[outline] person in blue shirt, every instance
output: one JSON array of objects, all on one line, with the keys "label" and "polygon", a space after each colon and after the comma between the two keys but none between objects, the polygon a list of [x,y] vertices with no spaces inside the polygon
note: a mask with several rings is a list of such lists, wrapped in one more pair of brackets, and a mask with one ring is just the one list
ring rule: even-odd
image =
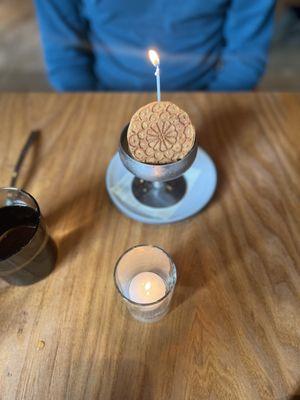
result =
[{"label": "person in blue shirt", "polygon": [[154,48],[160,53],[162,90],[168,91],[179,90],[235,91],[252,89],[256,86],[265,69],[271,32],[275,0],[35,0],[49,81],[57,91],[129,90],[153,90],[155,86],[152,67],[147,57],[147,49]]}]

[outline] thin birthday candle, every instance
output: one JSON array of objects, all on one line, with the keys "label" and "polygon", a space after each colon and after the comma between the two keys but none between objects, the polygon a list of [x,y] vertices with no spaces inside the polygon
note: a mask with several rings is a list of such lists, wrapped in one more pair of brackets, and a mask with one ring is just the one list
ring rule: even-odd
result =
[{"label": "thin birthday candle", "polygon": [[160,60],[158,54],[155,50],[151,49],[148,51],[148,55],[150,60],[154,67],[156,67],[155,74],[156,78],[157,94],[157,101],[160,101],[161,99],[160,80],[160,70],[159,66],[160,64]]}]

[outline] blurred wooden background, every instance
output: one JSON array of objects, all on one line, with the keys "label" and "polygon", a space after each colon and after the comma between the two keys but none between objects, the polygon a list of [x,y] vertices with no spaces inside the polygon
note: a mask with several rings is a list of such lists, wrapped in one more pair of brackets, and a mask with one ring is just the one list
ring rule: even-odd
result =
[{"label": "blurred wooden background", "polygon": [[[32,0],[0,0],[0,90],[19,91],[47,91],[51,90],[45,75],[38,30]],[[300,64],[300,19],[295,17],[292,12],[287,10],[288,6],[300,7],[300,0],[280,0],[277,4],[276,22],[273,42],[271,47],[269,63],[266,74],[258,87],[262,90],[272,90],[291,91],[300,90],[300,80],[299,76]]]},{"label": "blurred wooden background", "polygon": [[45,74],[42,54],[37,23],[36,22],[34,8],[31,0],[0,0],[0,90],[25,91],[38,91],[51,90]]}]

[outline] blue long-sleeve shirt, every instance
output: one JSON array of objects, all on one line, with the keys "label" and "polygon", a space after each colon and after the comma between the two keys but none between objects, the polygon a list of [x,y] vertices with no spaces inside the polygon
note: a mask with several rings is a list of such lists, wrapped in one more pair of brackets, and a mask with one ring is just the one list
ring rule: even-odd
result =
[{"label": "blue long-sleeve shirt", "polygon": [[155,90],[154,70],[147,57],[147,49],[153,47],[159,51],[161,60],[161,80],[162,90],[212,90],[221,91],[246,90],[255,87],[265,68],[275,0],[86,0],[35,0],[48,75],[54,89],[65,91],[96,90]]}]

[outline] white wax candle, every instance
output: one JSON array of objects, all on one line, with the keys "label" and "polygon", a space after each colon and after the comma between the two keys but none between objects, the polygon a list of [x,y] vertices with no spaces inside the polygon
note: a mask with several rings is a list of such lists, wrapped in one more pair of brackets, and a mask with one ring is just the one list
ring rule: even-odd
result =
[{"label": "white wax candle", "polygon": [[159,69],[160,61],[159,56],[157,52],[155,50],[151,49],[148,51],[148,55],[149,57],[151,62],[156,69],[155,72],[156,79],[157,93],[157,101],[160,101],[161,99],[160,79],[160,67]]},{"label": "white wax candle", "polygon": [[161,101],[161,97],[160,80],[160,70],[158,65],[156,68],[155,74],[156,78],[157,92],[157,101]]},{"label": "white wax candle", "polygon": [[158,300],[164,296],[166,292],[166,287],[164,281],[158,274],[151,272],[141,272],[134,277],[130,283],[129,288],[129,298],[133,301],[138,303],[145,304],[152,303]]}]

